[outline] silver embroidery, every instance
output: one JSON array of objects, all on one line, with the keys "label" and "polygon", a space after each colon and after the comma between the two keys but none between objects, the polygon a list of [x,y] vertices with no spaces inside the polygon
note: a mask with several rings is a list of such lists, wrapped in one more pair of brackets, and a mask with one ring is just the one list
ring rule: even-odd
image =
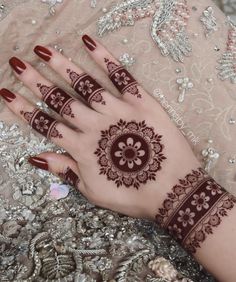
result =
[{"label": "silver embroidery", "polygon": [[228,38],[226,51],[222,56],[222,58],[218,61],[220,65],[216,68],[219,70],[219,78],[224,81],[225,80],[230,80],[234,85],[236,82],[236,27],[233,23],[229,23],[230,27],[228,33]]},{"label": "silver embroidery", "polygon": [[190,12],[186,0],[161,0],[159,9],[156,11],[151,29],[151,35],[153,39],[159,47],[163,56],[171,56],[173,60],[178,62],[183,62],[184,56],[188,56],[192,50],[187,33],[186,28],[188,21]]},{"label": "silver embroidery", "polygon": [[159,1],[149,0],[145,1],[139,0],[126,0],[112,8],[111,10],[98,20],[98,35],[102,36],[108,32],[117,30],[124,26],[130,26],[134,25],[136,21],[148,17],[153,17],[153,20],[151,28],[151,35],[155,43],[157,44],[161,51],[162,55],[166,56],[170,56],[176,61],[183,62],[184,56],[188,56],[192,50],[192,47],[189,41],[186,29],[186,26],[188,22],[190,12],[186,0],[157,0]]},{"label": "silver embroidery", "polygon": [[[164,275],[160,278],[153,273],[148,273],[148,263],[157,256],[161,257],[168,256],[168,260],[173,264],[177,260],[182,266],[182,271],[194,281],[212,282],[211,277],[202,272],[194,260],[181,249],[173,239],[157,226],[149,222],[122,216],[110,211],[97,208],[87,202],[75,189],[71,189],[68,197],[58,200],[51,200],[48,196],[50,182],[58,182],[58,178],[49,173],[32,167],[26,162],[27,156],[37,154],[43,151],[62,151],[44,139],[39,138],[32,134],[27,138],[28,132],[23,133],[17,124],[8,125],[0,121],[0,166],[3,167],[0,182],[0,191],[9,196],[9,200],[4,199],[0,195],[0,243],[2,252],[0,254],[0,281],[23,281],[27,282],[40,281],[79,281],[84,282],[107,281],[131,282],[152,281],[164,281]],[[164,265],[156,263],[156,268],[161,269]]]},{"label": "silver embroidery", "polygon": [[214,15],[214,12],[212,7],[210,6],[203,11],[201,18],[200,16],[200,20],[204,26],[205,32],[206,37],[210,36],[212,33],[218,30],[216,19]]}]

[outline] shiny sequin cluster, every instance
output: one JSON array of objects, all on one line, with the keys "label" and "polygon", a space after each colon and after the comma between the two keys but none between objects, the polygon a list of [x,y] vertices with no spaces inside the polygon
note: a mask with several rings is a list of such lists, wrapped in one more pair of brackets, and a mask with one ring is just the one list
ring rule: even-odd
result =
[{"label": "shiny sequin cluster", "polygon": [[151,35],[155,43],[157,44],[161,51],[162,55],[167,56],[171,56],[173,60],[183,62],[184,56],[188,56],[192,49],[187,33],[186,28],[188,22],[190,11],[187,5],[187,0],[161,0],[157,1],[151,0],[146,1],[136,0],[127,0],[117,5],[102,17],[98,21],[98,35],[101,36],[108,32],[116,30],[124,26],[130,26],[134,25],[136,21],[148,17],[153,17],[153,21],[151,27]]}]

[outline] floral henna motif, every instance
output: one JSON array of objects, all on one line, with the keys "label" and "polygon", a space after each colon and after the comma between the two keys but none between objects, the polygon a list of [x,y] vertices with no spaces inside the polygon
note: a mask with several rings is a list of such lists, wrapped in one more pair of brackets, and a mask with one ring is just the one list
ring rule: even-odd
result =
[{"label": "floral henna motif", "polygon": [[123,185],[127,187],[133,186],[138,189],[141,184],[145,184],[149,180],[156,180],[156,172],[161,169],[161,162],[166,158],[162,152],[164,147],[161,143],[162,136],[155,133],[153,127],[148,127],[144,121],[138,123],[135,121],[128,122],[121,120],[116,124],[110,126],[109,129],[101,132],[101,138],[98,144],[99,148],[95,152],[95,154],[98,158],[98,163],[100,166],[100,174],[106,175],[108,180],[114,181],[118,187]]},{"label": "floral henna motif", "polygon": [[71,116],[69,117],[74,118],[75,116],[72,111],[71,106],[71,105],[75,100],[69,95],[66,92],[59,88],[54,86],[50,87],[41,84],[37,84],[37,86],[42,94],[43,100],[47,105],[62,116],[64,115]]},{"label": "floral henna motif", "polygon": [[71,81],[71,84],[75,91],[90,105],[94,102],[99,103],[103,105],[107,104],[106,103],[102,95],[102,93],[104,90],[93,78],[85,73],[80,74],[80,75],[73,71],[67,68],[67,72]]},{"label": "floral henna motif", "polygon": [[223,217],[228,215],[226,210],[231,210],[236,202],[236,198],[227,192],[210,177],[207,174],[201,167],[199,169],[187,175],[185,179],[179,181],[179,184],[174,186],[171,193],[168,193],[168,198],[163,203],[163,207],[159,209],[159,213],[156,217],[157,222],[163,227],[167,229],[189,252],[195,253],[196,249],[200,247],[200,243],[206,239],[207,234],[213,234],[213,227],[218,226],[221,222]]},{"label": "floral henna motif", "polygon": [[60,177],[65,180],[65,182],[74,187],[78,187],[78,185],[80,182],[80,180],[78,176],[74,171],[69,168],[71,167],[68,167],[64,173],[60,173],[58,174],[59,176]]},{"label": "floral henna motif", "polygon": [[63,138],[62,134],[56,129],[58,122],[47,114],[43,112],[38,109],[36,109],[31,112],[27,112],[21,111],[20,114],[23,115],[26,120],[31,126],[33,128],[47,138],[52,138],[50,137],[57,138]]},{"label": "floral henna motif", "polygon": [[142,96],[139,91],[137,82],[127,70],[122,66],[118,65],[106,58],[104,58],[108,70],[109,76],[112,82],[122,95],[126,93],[127,92],[137,97],[137,98],[141,98]]}]

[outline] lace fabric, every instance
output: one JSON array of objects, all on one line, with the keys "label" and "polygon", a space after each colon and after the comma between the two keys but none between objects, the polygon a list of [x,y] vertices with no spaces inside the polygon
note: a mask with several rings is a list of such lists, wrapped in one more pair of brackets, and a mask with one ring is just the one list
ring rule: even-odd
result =
[{"label": "lace fabric", "polygon": [[[44,281],[48,278],[52,281],[114,281],[169,281],[175,276],[176,281],[182,281],[183,276],[195,281],[215,281],[212,277],[203,271],[199,265],[179,247],[177,243],[158,227],[146,222],[125,217],[106,210],[95,208],[71,188],[68,196],[57,201],[50,199],[50,183],[61,183],[55,176],[33,168],[27,163],[26,158],[44,151],[63,151],[37,135],[20,121],[16,122],[15,117],[0,100],[0,154],[1,158],[0,187],[0,245],[2,251],[0,257],[0,281]],[[152,21],[151,17],[140,19],[135,24],[110,33],[99,39],[118,58],[127,53],[133,59],[128,68],[135,77],[151,94],[157,89],[161,89],[170,105],[177,111],[185,126],[184,133],[195,153],[217,181],[229,191],[235,194],[236,153],[234,142],[236,127],[235,85],[228,80],[222,81],[218,78],[218,61],[226,50],[229,26],[225,22],[225,16],[208,0],[201,3],[187,0],[190,13],[189,21],[186,28],[192,45],[192,53],[184,59],[184,64],[175,62],[171,57],[162,56],[160,50],[151,37],[149,32]],[[43,63],[34,56],[32,50],[36,44],[49,45],[62,52],[89,72],[96,73],[96,78],[112,92],[116,94],[105,76],[88,56],[82,46],[81,35],[87,33],[96,36],[96,26],[99,19],[106,14],[113,5],[107,0],[90,1],[84,0],[61,1],[51,0],[44,1],[20,0],[18,1],[0,1],[0,34],[1,38],[0,63],[1,87],[6,87],[18,92],[48,111],[47,107],[36,99],[29,90],[16,80],[8,65],[8,59],[12,56],[18,56],[27,60],[39,71],[57,84],[60,79]],[[213,6],[218,28],[209,38],[205,38],[205,32],[200,20],[201,13],[209,6]],[[166,258],[167,272],[173,274],[172,278],[165,276],[159,267]],[[73,94],[69,86],[61,82],[59,86]],[[196,146],[191,140],[193,135],[199,139]],[[177,273],[168,262],[178,269]],[[182,102],[177,101],[181,94]],[[118,5],[123,1],[116,1]],[[188,77],[188,83],[184,85]]]}]

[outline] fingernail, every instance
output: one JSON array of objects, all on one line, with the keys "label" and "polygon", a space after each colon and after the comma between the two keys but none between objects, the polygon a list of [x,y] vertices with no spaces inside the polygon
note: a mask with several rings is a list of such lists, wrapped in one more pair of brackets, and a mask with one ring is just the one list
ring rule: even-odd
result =
[{"label": "fingernail", "polygon": [[9,63],[10,65],[17,74],[21,74],[26,68],[26,66],[22,61],[15,57],[12,57],[9,61]]},{"label": "fingernail", "polygon": [[11,102],[16,98],[16,95],[8,90],[4,88],[0,90],[0,94],[6,101],[10,103]]},{"label": "fingernail", "polygon": [[95,42],[87,35],[83,35],[82,39],[87,48],[91,51],[94,51],[95,50],[97,46]]},{"label": "fingernail", "polygon": [[40,45],[36,46],[34,49],[34,52],[41,58],[45,61],[48,61],[46,62],[50,61],[50,60],[52,56],[52,55],[51,51],[46,48],[42,46],[38,46]]},{"label": "fingernail", "polygon": [[30,157],[28,160],[28,162],[34,166],[36,166],[36,167],[44,170],[48,170],[48,165],[47,161],[41,158],[37,157]]}]

